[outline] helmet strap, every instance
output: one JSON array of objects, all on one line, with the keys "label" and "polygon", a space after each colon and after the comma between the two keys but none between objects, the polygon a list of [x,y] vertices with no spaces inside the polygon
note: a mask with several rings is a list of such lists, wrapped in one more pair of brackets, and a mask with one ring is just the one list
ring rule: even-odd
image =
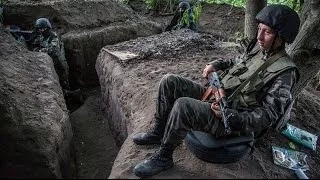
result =
[{"label": "helmet strap", "polygon": [[276,39],[281,37],[279,35],[277,32],[276,35],[273,39],[272,44],[269,50],[264,51],[263,53],[264,55],[264,59],[266,59],[272,54],[276,52],[281,50],[282,48],[283,50],[284,44],[280,45],[280,46],[275,48],[274,46],[275,46]]}]

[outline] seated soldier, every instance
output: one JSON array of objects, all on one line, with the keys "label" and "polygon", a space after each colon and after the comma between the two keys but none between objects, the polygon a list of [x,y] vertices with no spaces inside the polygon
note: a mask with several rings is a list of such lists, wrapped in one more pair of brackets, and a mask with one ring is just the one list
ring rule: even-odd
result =
[{"label": "seated soldier", "polygon": [[189,3],[190,2],[184,1],[182,2],[180,2],[170,23],[165,29],[165,31],[178,30],[176,29],[187,28],[196,31],[198,31],[198,26],[197,21],[195,18],[194,12],[193,10],[193,6],[191,7]]},{"label": "seated soldier", "polygon": [[[229,117],[229,123],[232,135],[237,136],[243,134],[254,133],[255,137],[261,136],[269,129],[278,123],[279,119],[285,114],[287,108],[293,101],[291,90],[296,83],[298,78],[298,70],[295,64],[285,51],[285,43],[292,43],[299,31],[300,20],[298,14],[293,10],[283,5],[269,5],[260,11],[256,17],[258,24],[258,30],[256,38],[252,40],[242,61],[238,63],[232,60],[219,60],[209,63],[203,70],[203,77],[207,77],[210,73],[221,70],[225,72],[220,78],[223,85],[212,97],[217,102],[224,98],[229,98],[227,106],[224,110],[225,117]],[[189,130],[193,130],[206,132],[221,138],[228,136],[221,115],[220,107],[215,103],[199,100],[207,89],[201,85],[185,78],[175,75],[167,75],[162,78],[159,86],[156,106],[155,121],[155,125],[150,132],[143,133],[139,133],[133,136],[133,142],[139,145],[156,144],[160,144],[160,148],[149,158],[137,164],[134,168],[134,173],[140,177],[152,176],[173,167],[173,152],[186,136]],[[246,86],[241,86],[242,82],[250,78],[250,83]],[[239,93],[233,96],[235,91]],[[241,87],[240,92],[237,87]],[[257,73],[258,71],[259,75],[253,75]]]}]

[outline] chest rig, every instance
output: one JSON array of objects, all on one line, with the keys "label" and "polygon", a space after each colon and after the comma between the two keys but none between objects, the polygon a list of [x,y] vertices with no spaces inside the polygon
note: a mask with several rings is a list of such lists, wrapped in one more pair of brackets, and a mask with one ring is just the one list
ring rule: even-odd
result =
[{"label": "chest rig", "polygon": [[252,57],[246,56],[243,57],[244,59],[230,69],[226,73],[221,80],[223,87],[227,94],[227,96],[232,103],[232,108],[237,109],[241,107],[246,108],[250,107],[259,106],[261,102],[257,102],[257,96],[260,91],[269,81],[278,76],[282,72],[291,68],[296,68],[296,66],[289,57],[284,50],[275,54],[268,58],[264,58],[264,54],[260,51],[256,52]]}]

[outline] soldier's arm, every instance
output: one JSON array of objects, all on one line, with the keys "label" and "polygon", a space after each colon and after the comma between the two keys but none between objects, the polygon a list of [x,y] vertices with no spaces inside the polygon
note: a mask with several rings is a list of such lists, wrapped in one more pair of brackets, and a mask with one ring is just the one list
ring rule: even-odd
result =
[{"label": "soldier's arm", "polygon": [[225,71],[223,70],[227,69],[235,64],[235,60],[233,59],[219,59],[212,61],[209,63],[207,64],[209,65],[213,65],[211,66],[215,67],[216,71],[220,70]]},{"label": "soldier's arm", "polygon": [[59,36],[54,36],[51,41],[48,45],[48,47],[46,47],[46,50],[49,55],[52,56],[58,57],[59,56],[60,46],[60,41],[58,37]]},{"label": "soldier's arm", "polygon": [[291,93],[291,91],[296,81],[296,74],[295,70],[291,69],[286,71],[276,78],[273,82],[269,88],[264,88],[261,93],[263,98],[261,101],[261,106],[253,109],[250,111],[246,111],[240,112],[234,109],[226,108],[225,114],[233,114],[229,121],[232,129],[237,130],[244,132],[248,132],[252,131],[256,132],[260,132],[272,126],[280,118],[284,115],[286,108],[293,100]]},{"label": "soldier's arm", "polygon": [[176,10],[174,15],[171,21],[170,20],[170,24],[165,28],[165,31],[170,31],[174,28],[173,27],[177,25],[180,18],[181,17],[179,12],[180,11]]}]

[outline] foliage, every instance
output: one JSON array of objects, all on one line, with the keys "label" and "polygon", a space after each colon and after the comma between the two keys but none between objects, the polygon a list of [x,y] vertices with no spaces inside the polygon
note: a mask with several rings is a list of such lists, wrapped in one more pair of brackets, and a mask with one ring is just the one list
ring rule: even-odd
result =
[{"label": "foliage", "polygon": [[151,9],[155,9],[157,5],[157,0],[144,0],[144,2],[145,2],[147,7]]},{"label": "foliage", "polygon": [[227,4],[239,7],[245,7],[246,1],[247,0],[206,0],[205,2],[209,3],[222,4]]},{"label": "foliage", "polygon": [[[233,6],[245,8],[246,2],[246,0],[197,0],[193,0],[196,1],[196,4],[200,4],[200,1],[202,2],[220,4],[228,4]],[[281,4],[286,5],[298,11],[301,9],[300,1],[292,0],[267,0],[268,4]],[[153,9],[155,9],[157,5],[158,1],[162,1],[160,0],[144,0],[148,8]],[[118,1],[126,3],[128,3],[129,0],[116,0]],[[174,0],[169,0],[172,1],[176,1]]]},{"label": "foliage", "polygon": [[[245,8],[246,2],[246,0],[205,0],[205,2],[210,3],[222,4],[226,4],[233,5],[233,6]],[[296,10],[297,11],[299,11],[301,8],[299,3],[296,2],[298,1],[292,0],[267,0],[268,4],[281,4],[286,5]]]},{"label": "foliage", "polygon": [[183,13],[181,21],[182,23],[187,25],[188,27],[190,24],[190,22],[192,22],[196,24],[199,23],[200,16],[202,11],[202,7],[200,2],[196,2],[191,8],[192,8],[192,13],[188,12],[191,10],[185,11],[183,12],[185,13]]},{"label": "foliage", "polygon": [[202,12],[202,7],[200,2],[199,1],[197,2],[196,3],[193,7],[194,17],[196,23],[199,23],[200,16]]}]

